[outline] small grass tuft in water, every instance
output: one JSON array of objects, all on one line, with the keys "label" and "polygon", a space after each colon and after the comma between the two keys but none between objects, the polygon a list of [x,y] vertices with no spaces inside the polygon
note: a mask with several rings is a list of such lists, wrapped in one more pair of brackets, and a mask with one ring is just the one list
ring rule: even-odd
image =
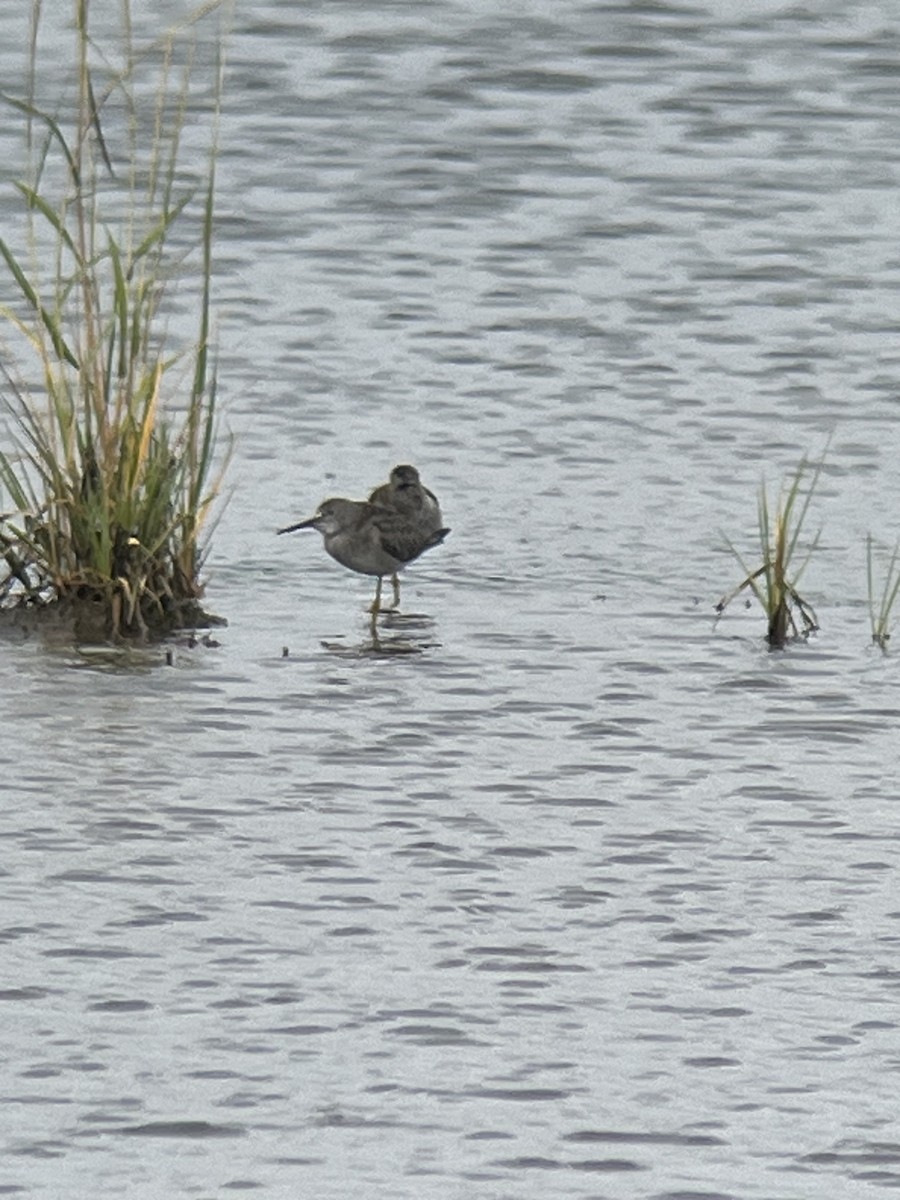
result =
[{"label": "small grass tuft in water", "polygon": [[[213,129],[205,165],[191,180],[182,143],[189,103],[199,88],[197,24],[220,6],[207,2],[142,51],[134,46],[129,1],[123,5],[119,45],[97,45],[88,27],[88,0],[75,0],[73,53],[74,107],[59,98],[51,109],[34,96],[36,81],[58,77],[57,65],[37,61],[41,4],[33,5],[28,96],[2,98],[6,108],[21,120],[27,148],[27,170],[15,186],[23,202],[24,231],[15,247],[0,238],[0,270],[6,270],[16,300],[1,310],[14,346],[0,364],[11,428],[0,452],[0,485],[9,497],[0,519],[0,605],[89,604],[106,636],[142,637],[209,621],[200,606],[205,545],[227,455],[216,455],[216,378],[210,362],[210,298],[217,118],[222,76],[222,58],[208,68],[214,79],[205,104]],[[166,303],[175,279],[193,295],[187,320]],[[169,325],[189,330],[177,348],[169,346]]]},{"label": "small grass tuft in water", "polygon": [[752,570],[731,541],[725,537],[726,544],[747,575],[742,582],[718,602],[716,609],[719,614],[745,589],[750,589],[764,610],[767,621],[767,640],[772,647],[780,648],[796,637],[807,637],[819,628],[813,607],[799,595],[797,584],[819,542],[819,532],[811,541],[802,560],[798,562],[798,547],[810,504],[824,464],[824,455],[814,464],[804,457],[793,474],[787,478],[774,505],[770,503],[765,483],[761,486],[758,497],[757,522],[762,564]]},{"label": "small grass tuft in water", "polygon": [[873,642],[886,653],[891,635],[891,613],[900,588],[900,543],[896,543],[888,561],[880,594],[876,600],[875,577],[875,544],[871,534],[866,538],[867,550],[867,586],[868,602]]}]

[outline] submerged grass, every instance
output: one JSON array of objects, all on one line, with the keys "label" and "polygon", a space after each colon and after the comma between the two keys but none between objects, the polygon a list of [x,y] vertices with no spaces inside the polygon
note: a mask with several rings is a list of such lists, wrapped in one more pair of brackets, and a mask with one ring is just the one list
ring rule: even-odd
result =
[{"label": "submerged grass", "polygon": [[883,587],[876,599],[875,580],[874,541],[870,533],[866,538],[867,550],[867,586],[868,602],[873,642],[886,652],[891,635],[891,615],[894,604],[900,591],[900,543],[896,543],[885,569]]},{"label": "submerged grass", "polygon": [[[0,454],[0,481],[11,509],[0,516],[0,603],[37,607],[59,602],[91,605],[106,636],[145,636],[208,621],[200,606],[205,543],[227,456],[216,454],[216,378],[210,360],[210,300],[217,123],[222,71],[221,52],[211,68],[211,134],[205,170],[187,185],[182,143],[190,89],[197,73],[197,22],[220,8],[219,2],[200,5],[182,24],[139,52],[134,43],[129,2],[124,2],[118,67],[109,66],[114,47],[97,48],[88,29],[88,0],[75,0],[75,114],[67,124],[37,100],[39,3],[33,6],[28,96],[2,98],[23,124],[28,149],[26,174],[15,185],[25,207],[22,250],[0,238],[0,263],[14,284],[18,302],[1,310],[16,349],[1,358],[12,437]],[[166,292],[175,278],[193,285],[193,329],[177,348],[168,345]]]},{"label": "submerged grass", "polygon": [[817,618],[811,605],[802,598],[797,590],[797,584],[819,542],[818,531],[807,548],[804,557],[798,563],[798,545],[811,501],[820,477],[825,457],[824,453],[815,463],[803,458],[793,474],[787,478],[774,505],[770,503],[765,483],[761,486],[758,497],[757,522],[762,564],[752,570],[731,541],[725,537],[726,544],[746,574],[742,582],[718,602],[715,609],[721,614],[730,602],[746,589],[750,589],[764,610],[767,620],[767,640],[772,647],[782,647],[791,639],[799,636],[806,637],[819,628]]}]

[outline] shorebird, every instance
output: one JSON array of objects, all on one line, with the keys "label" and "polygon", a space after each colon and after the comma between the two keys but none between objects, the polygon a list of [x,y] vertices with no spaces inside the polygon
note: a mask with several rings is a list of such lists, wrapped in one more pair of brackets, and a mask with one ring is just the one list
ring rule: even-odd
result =
[{"label": "shorebird", "polygon": [[386,575],[393,575],[428,549],[441,543],[450,531],[443,527],[427,533],[400,512],[371,503],[340,498],[331,498],[322,502],[313,516],[278,530],[278,535],[311,527],[322,533],[326,552],[340,564],[358,573],[377,576],[376,594],[370,608],[373,629],[381,604],[382,579]]},{"label": "shorebird", "polygon": [[[443,524],[439,503],[434,493],[422,484],[418,470],[414,466],[403,464],[394,467],[390,473],[389,482],[376,488],[369,496],[369,503],[386,507],[405,517],[425,537],[440,530]],[[393,573],[391,580],[393,588],[393,608],[399,607],[400,593],[398,573]]]}]

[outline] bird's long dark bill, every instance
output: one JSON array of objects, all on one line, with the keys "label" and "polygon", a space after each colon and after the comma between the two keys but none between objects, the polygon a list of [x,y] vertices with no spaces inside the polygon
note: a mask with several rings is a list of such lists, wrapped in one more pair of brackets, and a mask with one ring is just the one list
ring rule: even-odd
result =
[{"label": "bird's long dark bill", "polygon": [[280,529],[276,531],[278,535],[292,532],[303,529],[313,527],[317,517],[313,517]]}]

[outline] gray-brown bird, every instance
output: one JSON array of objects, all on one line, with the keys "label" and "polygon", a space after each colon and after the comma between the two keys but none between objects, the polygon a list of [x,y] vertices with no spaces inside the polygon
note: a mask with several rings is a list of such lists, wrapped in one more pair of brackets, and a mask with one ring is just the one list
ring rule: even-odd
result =
[{"label": "gray-brown bird", "polygon": [[[413,465],[401,464],[394,467],[390,473],[389,482],[376,488],[369,496],[369,503],[386,507],[406,518],[419,532],[425,538],[441,529],[443,522],[439,503],[435,494],[422,484],[418,470]],[[400,589],[398,574],[393,572],[391,580],[393,588],[393,608],[399,607]]]},{"label": "gray-brown bird", "polygon": [[314,516],[278,530],[279,535],[311,527],[322,533],[326,552],[340,564],[358,573],[377,576],[376,592],[371,608],[373,628],[381,605],[382,578],[386,575],[393,575],[428,549],[441,543],[450,531],[444,527],[426,533],[413,521],[398,511],[371,503],[333,497],[322,502]]}]

